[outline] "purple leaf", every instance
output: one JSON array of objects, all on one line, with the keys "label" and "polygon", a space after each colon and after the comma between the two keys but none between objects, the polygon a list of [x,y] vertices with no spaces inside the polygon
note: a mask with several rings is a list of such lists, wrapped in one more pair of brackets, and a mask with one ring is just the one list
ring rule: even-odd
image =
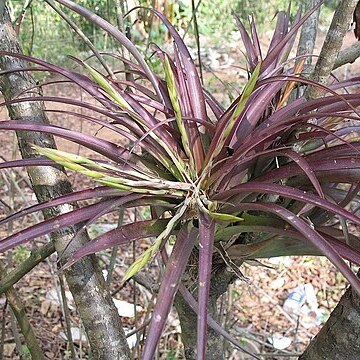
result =
[{"label": "purple leaf", "polygon": [[199,211],[199,258],[198,291],[198,304],[199,304],[197,320],[197,360],[206,360],[207,331],[207,326],[208,304],[211,279],[211,274],[213,250],[215,226],[214,220],[207,214]]},{"label": "purple leaf", "polygon": [[105,200],[105,201],[77,209],[69,212],[44,221],[38,224],[31,226],[0,241],[0,252],[3,252],[14,247],[43,235],[56,231],[81,222],[91,218],[100,211],[107,208],[108,206],[113,200]]},{"label": "purple leaf", "polygon": [[[206,109],[205,97],[203,91],[200,79],[195,65],[187,48],[182,39],[171,24],[163,14],[153,9],[148,9],[155,13],[162,21],[167,28],[174,40],[179,51],[186,75],[186,85],[189,96],[190,104],[192,111],[192,117],[207,121],[208,119]],[[192,142],[194,157],[197,166],[197,170],[199,171],[204,157],[204,151],[198,129],[194,124],[189,124],[189,131]],[[177,64],[178,67],[181,64]]]},{"label": "purple leaf", "polygon": [[303,202],[312,204],[332,212],[335,214],[342,216],[350,220],[359,225],[360,225],[360,218],[357,216],[339,206],[317,196],[285,185],[272,184],[255,181],[250,181],[250,182],[241,184],[227,191],[218,194],[213,197],[213,200],[229,201],[230,205],[235,211],[241,203],[235,201],[237,200],[230,197],[242,193],[249,193],[253,192],[274,194],[297,200]]},{"label": "purple leaf", "polygon": [[173,250],[169,259],[164,273],[154,309],[151,321],[149,326],[148,333],[145,343],[142,359],[152,360],[154,355],[169,313],[176,293],[178,289],[183,273],[184,272],[190,255],[197,237],[197,232],[195,228],[188,229],[189,224],[183,225],[177,237]]},{"label": "purple leaf", "polygon": [[132,206],[132,202],[140,199],[144,197],[143,195],[135,194],[130,194],[119,198],[112,197],[110,202],[109,202],[107,207],[103,209],[98,211],[96,214],[86,221],[75,234],[72,239],[71,239],[63,250],[61,256],[59,259],[60,261],[64,255],[71,244],[83,233],[102,216],[113,211],[117,209],[121,209],[123,207],[128,207]]},{"label": "purple leaf", "polygon": [[168,219],[164,220],[149,220],[127,224],[97,237],[84,245],[71,256],[67,263],[63,266],[62,270],[68,268],[83,257],[114,246],[128,243],[131,241],[154,236],[158,236],[165,228],[168,222]]},{"label": "purple leaf", "polygon": [[144,71],[147,75],[160,99],[162,98],[161,92],[158,86],[158,81],[156,77],[152,72],[147,64],[138,51],[136,47],[119,29],[112,25],[108,22],[85,8],[69,0],[56,0],[60,3],[97,25],[111,35],[120,42],[123,46],[129,50],[129,51],[139,63],[142,67]]},{"label": "purple leaf", "polygon": [[[13,121],[0,121],[0,130],[13,130],[36,131],[48,133],[66,139],[73,141],[90,149],[97,152],[118,163],[128,162],[130,159],[130,155],[129,151],[108,141],[96,137],[60,127],[51,125],[45,125],[23,121]],[[132,157],[136,158],[136,155],[132,154]]]},{"label": "purple leaf", "polygon": [[87,77],[83,75],[49,63],[39,59],[33,58],[29,56],[18,53],[13,53],[2,51],[0,51],[0,56],[6,56],[18,58],[30,62],[35,63],[42,66],[50,71],[58,73],[67,78],[71,80],[82,88],[90,94],[94,98],[98,100],[105,105],[111,106],[111,102],[105,97],[103,93],[98,90],[98,85],[92,81]]},{"label": "purple leaf", "polygon": [[[305,157],[311,166],[313,171],[315,172],[318,179],[321,179],[331,181],[331,177],[329,177],[332,173],[332,180],[338,182],[355,182],[359,181],[360,171],[360,159],[353,155],[341,157],[342,156],[336,156],[336,150],[335,148],[334,156],[330,156],[333,154],[330,150],[321,154],[315,153],[313,159],[309,156]],[[280,167],[280,168],[272,170],[256,178],[256,181],[274,182],[283,179],[300,176],[303,171],[296,165],[292,163]],[[345,153],[345,149],[342,149]]]},{"label": "purple leaf", "polygon": [[242,41],[245,47],[245,52],[249,65],[251,73],[252,72],[258,64],[259,60],[255,53],[255,49],[247,32],[243,24],[238,16],[234,15],[235,17],[236,23],[240,32],[242,39]]},{"label": "purple leaf", "polygon": [[[227,340],[243,352],[254,358],[254,359],[261,360],[260,358],[253,354],[243,347],[240,341],[238,341],[224,329],[212,318],[209,315],[207,318],[208,325]],[[197,314],[198,312],[198,303],[184,285],[180,284],[179,291],[186,302],[193,311]]]},{"label": "purple leaf", "polygon": [[294,228],[301,233],[304,237],[306,239],[319,249],[319,251],[323,254],[333,263],[349,282],[357,293],[360,294],[360,280],[347,265],[336,250],[315,230],[306,221],[301,219],[290,211],[278,205],[269,203],[262,203],[258,202],[256,203],[241,203],[237,205],[238,211],[245,211],[252,210],[272,213],[286,221]]},{"label": "purple leaf", "polygon": [[[263,62],[263,71],[265,71],[279,56],[287,45],[296,34],[298,30],[304,23],[322,4],[324,0],[322,0],[304,15],[300,20],[296,21],[290,30],[282,39],[282,40],[277,43],[267,55]],[[299,13],[297,15],[299,18]]]},{"label": "purple leaf", "polygon": [[21,167],[45,166],[58,166],[55,162],[49,159],[40,157],[39,158],[35,158],[21,159],[8,161],[0,162],[0,169],[7,169]]},{"label": "purple leaf", "polygon": [[[48,201],[38,204],[32,206],[12,214],[1,220],[0,221],[0,226],[8,222],[25,216],[32,213],[60,205],[67,203],[69,204],[74,202],[97,198],[101,197],[118,197],[127,195],[130,193],[104,186],[83,190],[64,195]],[[35,159],[25,159],[28,160],[37,160]]]}]

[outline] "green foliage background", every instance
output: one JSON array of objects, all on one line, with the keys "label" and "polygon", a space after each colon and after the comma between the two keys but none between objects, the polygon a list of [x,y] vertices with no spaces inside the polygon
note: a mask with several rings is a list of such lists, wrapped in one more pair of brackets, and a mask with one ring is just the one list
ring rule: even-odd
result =
[{"label": "green foliage background", "polygon": [[[24,52],[47,60],[55,63],[64,65],[69,62],[67,55],[78,55],[88,50],[74,32],[70,30],[68,25],[42,0],[32,0],[21,27],[20,37]],[[202,0],[197,13],[199,30],[201,34],[211,37],[214,43],[224,41],[236,28],[232,15],[232,10],[243,20],[247,22],[248,16],[253,14],[258,27],[262,30],[273,27],[272,20],[277,11],[287,9],[289,0],[269,0],[265,1],[251,0]],[[93,42],[97,48],[101,50],[113,48],[112,40],[94,25],[64,9],[66,13],[70,16]],[[179,27],[187,28],[192,15],[191,0],[168,0],[169,18]],[[116,16],[114,0],[78,0],[76,2],[94,11],[116,25]],[[20,13],[27,0],[8,0],[7,4],[14,22]],[[152,28],[151,35],[152,40],[161,44],[164,38],[165,29],[161,25]],[[336,0],[328,0],[323,10],[323,19],[329,17],[329,10],[336,6]],[[131,31],[133,40],[140,45],[145,43],[145,38],[137,32],[133,26]],[[149,14],[139,14],[145,21],[144,30],[149,34]],[[151,7],[153,0],[135,0],[136,4]],[[294,14],[302,0],[292,0],[292,11]],[[190,26],[189,35],[193,34],[193,30]]]}]

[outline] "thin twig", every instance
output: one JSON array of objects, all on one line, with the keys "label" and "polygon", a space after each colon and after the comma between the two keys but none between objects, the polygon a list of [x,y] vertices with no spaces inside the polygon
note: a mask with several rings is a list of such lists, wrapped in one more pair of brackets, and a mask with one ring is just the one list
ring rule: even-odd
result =
[{"label": "thin twig", "polygon": [[35,22],[34,17],[33,8],[31,5],[30,10],[31,28],[31,34],[29,50],[29,55],[31,56],[33,52],[34,41],[35,35]]},{"label": "thin twig", "polygon": [[[115,0],[115,3],[116,17],[119,30],[124,34],[131,40],[130,37],[130,32],[126,31],[128,27],[126,22],[128,21],[126,20],[124,21],[125,6],[126,2],[123,0]],[[130,59],[130,53],[125,47],[121,45],[119,50],[122,56],[128,59]],[[134,81],[133,75],[130,71],[126,71],[125,76],[127,81]],[[124,61],[124,66],[125,70],[130,70],[130,69],[129,65],[125,62]],[[128,88],[126,89],[130,91],[130,87],[126,87]]]},{"label": "thin twig", "polygon": [[22,344],[21,342],[19,333],[16,322],[16,318],[13,310],[11,306],[10,307],[9,313],[10,317],[10,321],[12,332],[14,339],[15,344],[17,353],[22,357],[24,355],[23,350]]},{"label": "thin twig", "polygon": [[[114,269],[116,264],[117,254],[119,247],[120,246],[114,246],[112,249],[112,251],[109,264],[107,277],[106,282],[108,287],[110,288],[110,285],[112,280]],[[118,211],[118,221],[117,228],[120,228],[123,224],[124,215],[124,211],[121,207]]]},{"label": "thin twig", "polygon": [[[42,260],[46,260],[50,270],[54,283],[55,288],[57,293],[63,314],[66,324],[66,328],[68,331],[67,312],[66,314],[67,305],[65,305],[63,299],[61,285],[60,281],[60,290],[57,283],[53,268],[51,263],[48,258],[55,249],[54,244],[50,240],[48,236],[45,236],[48,241],[47,245],[40,249],[40,257],[36,250],[33,254],[37,255],[29,265],[33,265],[34,266]],[[11,189],[15,189],[20,194],[22,198],[24,203],[26,203],[26,200],[19,186],[15,180],[14,176],[14,172],[10,171],[9,177],[10,181]],[[70,329],[70,336],[68,333],[68,339],[71,352],[73,360],[77,359],[71,335],[71,326]],[[31,214],[38,223],[40,220],[37,214]],[[17,279],[13,275],[10,279],[10,283]],[[20,265],[20,270],[24,271],[25,267]],[[17,276],[21,275],[21,271],[17,271],[16,274]],[[26,274],[26,271],[22,276]]]},{"label": "thin twig", "polygon": [[[224,324],[224,327],[225,331],[229,332],[230,326],[230,320],[232,316],[233,298],[232,289],[233,289],[231,284],[230,283],[227,293],[227,306]],[[225,355],[228,348],[228,343],[224,338],[223,340],[223,345],[224,353]]]},{"label": "thin twig", "polygon": [[280,357],[294,357],[298,358],[298,357],[303,354],[299,353],[285,354],[281,353],[256,353],[257,356],[269,357],[273,358]]},{"label": "thin twig", "polygon": [[[188,32],[194,17],[194,12],[193,12],[189,22],[184,32],[183,39],[184,40]],[[203,0],[199,0],[198,4],[197,4],[195,9],[195,13],[197,12],[200,5],[202,1]]]},{"label": "thin twig", "polygon": [[0,203],[4,205],[5,208],[6,206],[7,210],[11,210],[11,209],[10,205],[5,202],[4,200],[0,199]]},{"label": "thin twig", "polygon": [[[65,292],[65,287],[62,273],[60,273],[59,276],[60,288],[62,300],[63,310],[66,327],[66,335],[71,354],[71,356],[73,360],[78,360],[75,350],[72,336],[71,327],[71,323],[70,314],[68,306],[68,304]],[[81,342],[81,337],[80,340]]]},{"label": "thin twig", "polygon": [[[148,29],[148,35],[146,43],[146,46],[144,54],[144,58],[146,59],[150,46],[152,35],[152,30],[154,19],[154,13],[152,12],[151,11],[150,18]],[[155,6],[155,0],[152,0],[152,7],[154,10]]]},{"label": "thin twig", "polygon": [[102,58],[100,54],[90,40],[76,24],[73,20],[66,15],[52,0],[45,0],[47,4],[53,8],[69,25],[84,42],[90,49],[99,61],[106,71],[110,77],[115,79],[115,76],[110,68],[107,64]]},{"label": "thin twig", "polygon": [[[137,297],[136,293],[137,289],[137,284],[135,280],[133,280],[133,297],[134,317],[135,322],[136,326],[138,322],[137,305],[136,307],[137,301]],[[134,356],[136,351],[137,357],[139,358],[141,357],[140,346],[140,334],[136,332],[136,338],[137,338],[136,342],[137,346],[135,347],[134,348]],[[135,240],[132,244],[132,246],[133,262],[137,261],[136,260],[136,247]],[[137,209],[135,209],[134,214],[134,221],[136,224],[137,218]]]},{"label": "thin twig", "polygon": [[5,335],[6,317],[7,308],[8,302],[6,298],[5,301],[4,306],[2,310],[1,330],[0,351],[0,359],[2,360],[3,358],[4,351]]},{"label": "thin twig", "polygon": [[[28,348],[31,355],[33,359],[45,360],[45,358],[40,347],[33,329],[26,314],[24,305],[19,298],[14,288],[12,287],[7,290],[5,294],[11,308],[13,314],[16,319],[18,324],[25,339]],[[22,354],[23,352],[21,343],[14,318],[12,319],[13,332],[17,348],[19,353]],[[0,261],[0,278],[6,275],[5,266]]]},{"label": "thin twig", "polygon": [[23,6],[23,7],[20,13],[15,22],[15,31],[17,36],[19,36],[20,27],[25,17],[25,15],[27,11],[27,9],[31,6],[32,0],[27,0]]}]

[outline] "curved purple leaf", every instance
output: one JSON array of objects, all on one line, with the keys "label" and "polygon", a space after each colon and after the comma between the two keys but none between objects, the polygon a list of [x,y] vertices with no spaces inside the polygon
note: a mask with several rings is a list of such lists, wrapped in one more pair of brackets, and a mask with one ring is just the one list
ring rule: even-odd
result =
[{"label": "curved purple leaf", "polygon": [[237,26],[241,35],[242,41],[245,47],[245,53],[250,67],[250,71],[252,72],[258,64],[259,60],[255,53],[255,49],[249,36],[242,22],[238,16],[234,15]]},{"label": "curved purple leaf", "polygon": [[0,169],[7,169],[21,167],[45,166],[59,166],[55,162],[49,159],[41,157],[37,158],[35,158],[21,159],[8,161],[0,162]]},{"label": "curved purple leaf", "polygon": [[[60,113],[66,114],[78,117],[82,119],[87,120],[100,125],[103,127],[113,131],[123,136],[132,142],[134,142],[139,138],[135,135],[141,136],[138,129],[135,130],[134,126],[129,127],[127,122],[122,119],[118,117],[116,119],[116,123],[119,123],[124,126],[128,128],[131,132],[129,132],[106,121],[87,115],[76,112],[61,110],[46,110],[47,112]],[[156,158],[159,153],[164,153],[163,149],[150,137],[147,137],[144,142],[140,142],[138,145],[154,156]]]},{"label": "curved purple leaf", "polygon": [[160,99],[163,97],[159,88],[159,82],[157,78],[153,73],[139,52],[136,47],[119,29],[112,25],[108,22],[97,15],[93,13],[87,9],[69,0],[58,0],[56,1],[72,10],[90,21],[97,25],[110,34],[121,43],[121,45],[128,49],[129,51],[139,63],[142,67],[144,71],[147,75],[155,90]]},{"label": "curved purple leaf", "polygon": [[130,193],[104,186],[100,186],[102,187],[98,187],[79,191],[64,195],[48,201],[37,204],[19,211],[8,216],[0,221],[0,226],[10,221],[23,217],[32,213],[67,203],[71,203],[85,200],[97,198],[116,197],[124,196]]},{"label": "curved purple leaf", "polygon": [[82,88],[90,94],[91,94],[94,99],[96,99],[106,106],[114,107],[114,105],[102,92],[98,90],[98,85],[87,77],[83,75],[58,66],[39,59],[34,58],[29,56],[18,53],[13,53],[4,51],[0,51],[0,56],[6,56],[18,58],[26,61],[38,64],[51,71],[58,73],[67,78],[71,80]]},{"label": "curved purple leaf", "polygon": [[60,261],[63,257],[69,247],[80,235],[86,231],[88,227],[96,222],[100,217],[117,209],[121,209],[122,206],[132,204],[132,202],[140,199],[147,196],[145,196],[138,194],[131,194],[118,198],[113,198],[112,196],[112,200],[107,207],[100,210],[93,216],[87,220],[85,224],[82,225],[74,235],[72,239],[68,242],[66,246],[63,250],[59,260]]},{"label": "curved purple leaf", "polygon": [[320,196],[324,198],[324,195],[320,184],[316,176],[312,167],[309,163],[306,158],[300,155],[294,151],[286,147],[270,149],[262,151],[258,151],[253,154],[235,162],[234,166],[232,170],[228,172],[224,170],[222,166],[211,176],[211,181],[212,183],[216,178],[219,184],[217,188],[220,189],[225,189],[230,180],[237,174],[247,169],[254,164],[255,160],[260,157],[269,157],[284,156],[289,158],[294,161],[291,164],[299,167],[302,171],[308,178]]},{"label": "curved purple leaf", "polygon": [[[167,28],[173,38],[178,50],[179,51],[186,75],[186,86],[188,94],[193,117],[206,121],[208,120],[206,109],[206,105],[205,98],[200,79],[196,67],[186,46],[180,36],[165,16],[156,10],[152,9],[148,9],[158,16]],[[198,172],[200,169],[204,156],[204,151],[200,136],[200,134],[196,124],[189,124],[189,132],[193,147],[194,157]],[[177,64],[180,70],[180,64]]]},{"label": "curved purple leaf", "polygon": [[269,203],[241,203],[236,207],[241,211],[245,211],[252,210],[272,213],[278,216],[287,222],[304,236],[304,238],[311,242],[315,246],[319,249],[319,251],[323,254],[333,263],[349,282],[356,292],[360,295],[360,280],[348,266],[335,249],[325,239],[304,220],[301,219],[290,211],[278,205]]},{"label": "curved purple leaf", "polygon": [[[9,101],[0,103],[0,106],[10,105],[25,102],[36,102],[40,101],[49,102],[53,102],[71,105],[82,107],[89,110],[99,113],[108,117],[114,120],[128,128],[135,133],[142,133],[141,129],[135,124],[133,120],[126,116],[125,112],[118,112],[107,109],[102,108],[90,103],[84,102],[84,101],[71,98],[62,97],[42,96],[37,96],[35,97],[30,97],[14,99]],[[50,111],[49,109],[45,111]]]},{"label": "curved purple leaf", "polygon": [[135,159],[138,157],[134,154],[130,154],[129,150],[128,150],[103,139],[98,138],[94,136],[85,134],[57,126],[32,123],[25,121],[0,121],[0,130],[15,130],[36,131],[48,133],[75,142],[103,155],[112,160],[118,163],[131,162],[130,156]]},{"label": "curved purple leaf", "polygon": [[164,230],[169,220],[170,219],[164,220],[149,220],[138,222],[128,224],[107,232],[101,235],[87,243],[74,253],[68,261],[62,268],[63,270],[71,266],[76,262],[83,257],[111,247],[128,243],[134,240],[150,237],[157,236]]},{"label": "curved purple leaf", "polygon": [[182,276],[187,264],[190,255],[197,237],[197,231],[193,226],[190,231],[185,224],[182,227],[177,237],[173,250],[169,259],[163,276],[149,327],[142,358],[144,360],[152,360],[153,358],[170,310],[176,293],[178,289]]},{"label": "curved purple leaf", "polygon": [[43,235],[56,231],[81,222],[91,218],[100,211],[108,207],[108,205],[114,200],[112,199],[77,209],[69,212],[44,221],[38,224],[29,227],[4,239],[0,240],[0,252],[3,252],[14,247]]},{"label": "curved purple leaf", "polygon": [[[326,152],[321,157],[314,156],[314,158],[306,157],[312,168],[318,178],[324,178],[324,174],[333,174],[333,181],[339,182],[339,180],[343,182],[354,182],[359,181],[360,171],[360,159],[353,155],[351,156],[332,156],[331,152]],[[299,176],[303,172],[295,164],[291,163],[280,167],[281,168],[274,169],[256,178],[256,181],[260,181],[273,182],[288,178]],[[346,176],[350,176],[347,179]]]},{"label": "curved purple leaf", "polygon": [[[245,353],[257,360],[261,360],[260,358],[250,352],[245,348],[243,346],[240,341],[238,341],[224,329],[212,318],[208,315],[207,321],[209,326],[240,350]],[[198,303],[189,291],[184,285],[180,284],[179,291],[186,302],[193,311],[197,314],[198,312]]]},{"label": "curved purple leaf", "polygon": [[[319,196],[284,185],[272,184],[255,181],[250,181],[250,182],[241,184],[227,191],[221,193],[214,196],[212,200],[218,200],[225,201],[235,195],[242,193],[253,192],[274,194],[293,199],[303,202],[312,204],[348,219],[359,225],[360,225],[360,218],[357,216],[339,206],[319,197]],[[241,207],[241,202],[236,202],[236,199],[231,199],[228,201],[232,204],[227,206],[229,206],[236,210],[240,204]]]},{"label": "curved purple leaf", "polygon": [[[261,231],[266,233],[275,234],[270,239],[261,241],[256,243],[244,244],[237,244],[230,246],[227,250],[227,255],[232,259],[243,259],[241,260],[251,259],[268,258],[280,256],[302,256],[307,255],[324,256],[314,245],[310,243],[296,230],[284,228],[284,229],[268,226],[255,226],[254,229],[248,229],[256,232]],[[318,231],[321,236],[334,247],[341,257],[356,264],[360,264],[360,245],[358,240],[355,236],[351,236],[351,246],[347,245],[344,239],[339,239],[330,235],[331,231],[325,227],[319,227]],[[340,230],[341,234],[335,233],[336,236],[343,234]],[[332,230],[339,230],[337,229],[329,229]]]},{"label": "curved purple leaf", "polygon": [[[267,55],[263,62],[263,70],[266,70],[279,56],[282,52],[286,46],[296,34],[298,30],[304,23],[322,4],[325,0],[321,0],[320,2],[305,14],[302,18],[295,22],[291,29],[289,31],[272,49]],[[299,13],[298,16],[299,18]]]}]

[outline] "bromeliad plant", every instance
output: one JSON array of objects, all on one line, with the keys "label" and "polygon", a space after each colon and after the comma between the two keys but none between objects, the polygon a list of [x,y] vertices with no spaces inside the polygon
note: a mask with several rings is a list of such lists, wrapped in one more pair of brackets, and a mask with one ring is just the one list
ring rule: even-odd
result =
[{"label": "bromeliad plant", "polygon": [[[116,245],[122,245],[148,237],[154,237],[152,244],[127,270],[124,281],[129,279],[160,253],[166,265],[144,348],[143,359],[152,359],[176,293],[179,289],[194,308],[194,299],[180,283],[191,254],[198,254],[197,312],[198,316],[198,359],[205,359],[209,291],[212,275],[212,261],[215,256],[225,266],[241,265],[244,261],[283,255],[325,255],[339,270],[359,294],[360,282],[343,259],[359,264],[360,258],[358,239],[347,231],[347,224],[360,225],[360,220],[353,205],[359,202],[360,158],[359,154],[360,144],[354,134],[359,127],[346,125],[346,119],[358,120],[359,95],[341,91],[360,82],[359,77],[323,88],[323,98],[308,100],[302,96],[292,101],[295,87],[319,85],[300,76],[303,60],[292,67],[287,58],[297,32],[310,13],[301,18],[300,11],[289,28],[289,13],[279,13],[275,32],[267,54],[263,56],[253,21],[249,35],[241,22],[237,20],[246,51],[249,79],[240,95],[226,110],[204,89],[188,50],[181,38],[166,18],[159,12],[152,10],[165,24],[174,41],[173,56],[155,46],[164,69],[164,79],[153,73],[134,45],[116,28],[89,11],[67,0],[57,1],[97,24],[128,49],[135,61],[110,54],[126,65],[126,72],[132,74],[132,79],[120,77],[123,72],[103,73],[78,59],[74,59],[85,70],[80,73],[23,55],[4,53],[0,55],[19,57],[38,65],[38,69],[57,73],[89,93],[98,104],[84,102],[71,98],[42,96],[41,100],[75,106],[92,111],[92,116],[66,110],[50,110],[92,122],[111,131],[130,144],[127,148],[102,138],[53,125],[43,125],[19,121],[0,121],[1,131],[18,130],[39,131],[69,140],[93,151],[99,156],[90,159],[54,149],[35,147],[43,157],[2,163],[1,168],[21,166],[51,166],[56,163],[94,179],[100,186],[82,190],[23,210],[0,221],[4,224],[33,212],[68,202],[95,199],[100,201],[27,228],[0,241],[0,251],[5,251],[62,227],[84,222],[81,232],[100,217],[122,207],[150,206],[152,219],[127,224],[98,236],[72,255],[63,268],[68,267],[82,257]],[[177,237],[168,259],[164,246],[170,235]],[[39,100],[24,95],[10,103]]]}]

